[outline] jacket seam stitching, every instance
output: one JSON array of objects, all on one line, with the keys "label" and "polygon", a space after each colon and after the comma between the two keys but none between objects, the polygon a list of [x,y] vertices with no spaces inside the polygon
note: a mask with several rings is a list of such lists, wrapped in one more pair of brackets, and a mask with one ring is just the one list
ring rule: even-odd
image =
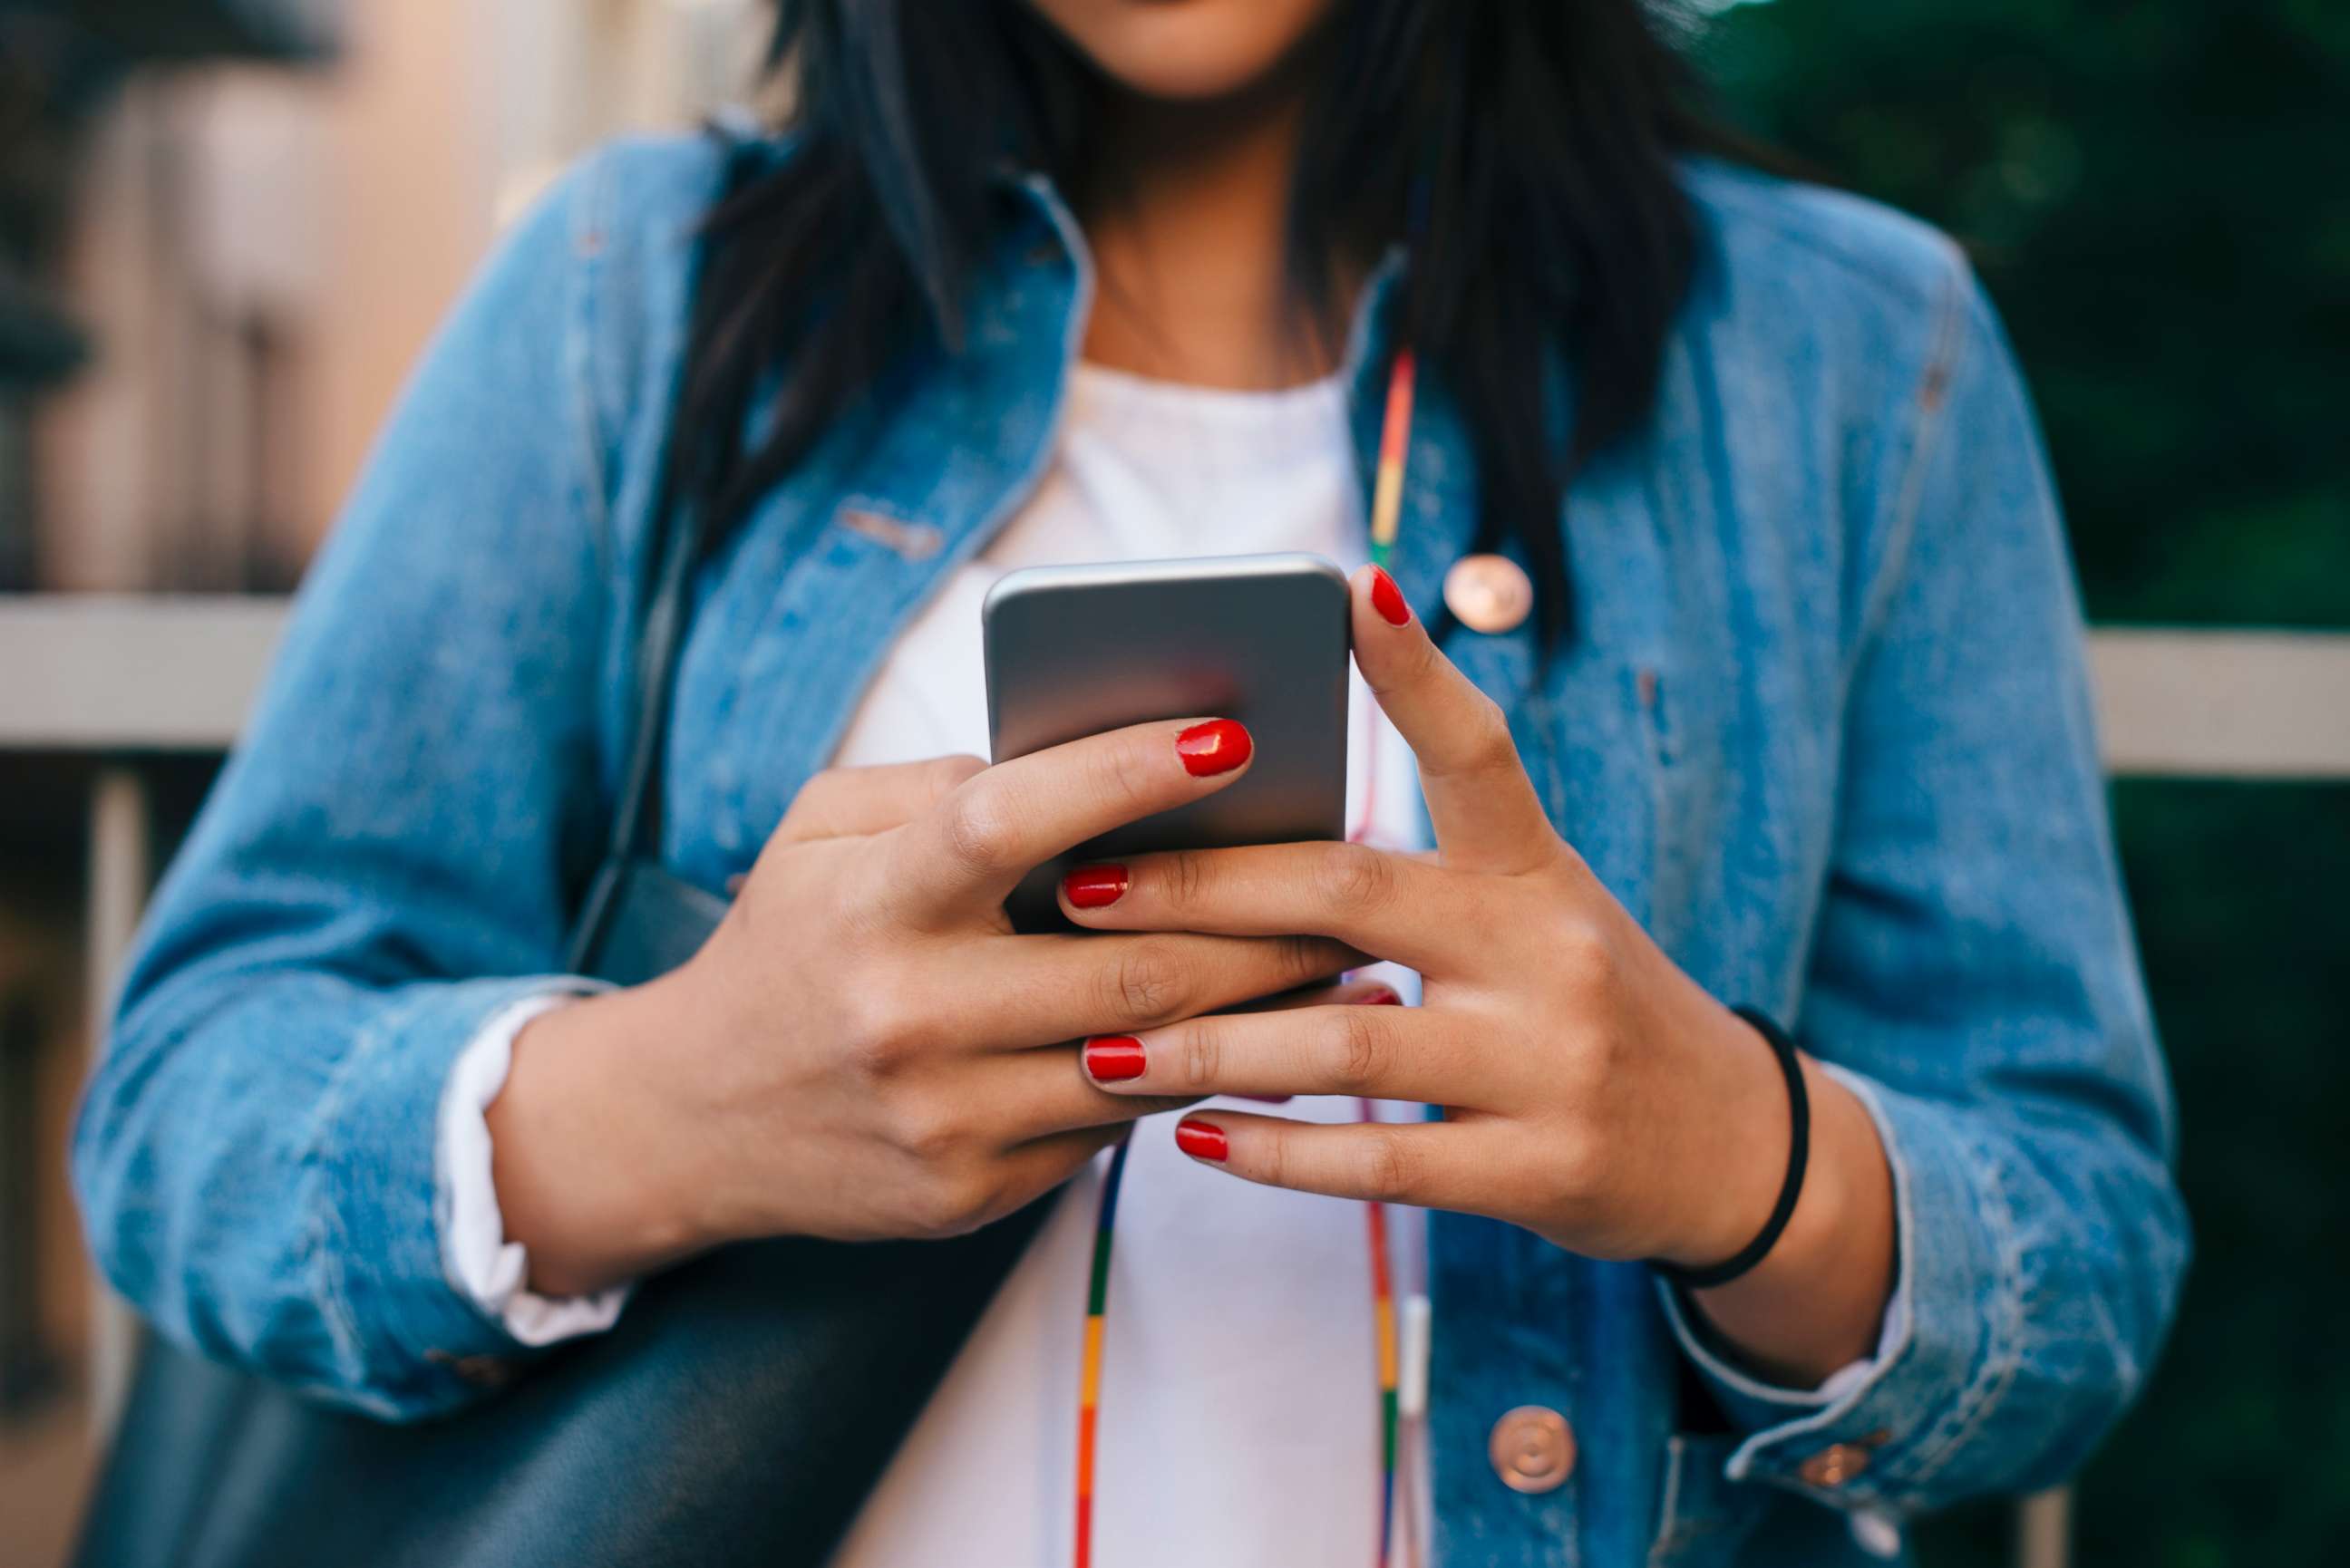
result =
[{"label": "jacket seam stitching", "polygon": [[1992,1232],[1999,1281],[1993,1298],[2000,1310],[1991,1316],[1991,1345],[1979,1372],[1961,1393],[1958,1406],[1944,1424],[1948,1435],[1935,1437],[1912,1468],[1907,1481],[1913,1487],[1923,1487],[1939,1474],[2002,1405],[2022,1367],[2022,1249],[2005,1185],[1993,1160],[1974,1159],[1986,1220]]},{"label": "jacket seam stitching", "polygon": [[349,1303],[339,1264],[342,1249],[314,1250],[332,1233],[347,1238],[338,1186],[324,1150],[326,1133],[340,1117],[351,1080],[377,1054],[392,1033],[391,1023],[413,1009],[413,1002],[402,1002],[359,1030],[352,1049],[331,1075],[310,1124],[299,1160],[318,1186],[304,1239],[314,1251],[310,1261],[322,1309],[340,1333],[348,1336],[348,1352],[363,1385],[376,1374],[364,1339],[359,1333],[356,1315]]},{"label": "jacket seam stitching", "polygon": [[[1844,657],[1841,685],[1847,697],[1860,663],[1879,630],[1915,542],[1918,517],[1922,506],[1926,475],[1952,420],[1948,392],[1960,367],[1965,296],[1964,272],[1955,262],[1947,278],[1941,307],[1938,312],[1929,353],[1907,404],[1918,412],[1918,424],[1899,481],[1894,490],[1879,533],[1885,543],[1884,556],[1864,598],[1852,645]],[[1939,404],[1931,400],[1938,385],[1943,390]]]},{"label": "jacket seam stitching", "polygon": [[611,159],[599,156],[588,170],[585,187],[575,199],[571,242],[567,249],[569,308],[567,314],[566,370],[570,381],[575,493],[587,519],[599,581],[609,581],[618,556],[608,498],[609,473],[595,399],[598,341],[595,330],[605,253],[611,242]]},{"label": "jacket seam stitching", "polygon": [[325,1197],[322,1174],[322,1193],[303,1229],[304,1269],[316,1282],[320,1311],[337,1345],[339,1358],[354,1371],[362,1388],[370,1379],[369,1361],[356,1320],[341,1286],[342,1272],[339,1259],[348,1244],[348,1232],[334,1204]]}]

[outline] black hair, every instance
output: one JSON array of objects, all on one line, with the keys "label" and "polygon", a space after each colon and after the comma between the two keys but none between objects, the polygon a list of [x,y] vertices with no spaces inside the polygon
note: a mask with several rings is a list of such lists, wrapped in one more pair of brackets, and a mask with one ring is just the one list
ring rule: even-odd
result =
[{"label": "black hair", "polygon": [[[1413,232],[1397,327],[1451,392],[1473,434],[1480,495],[1475,549],[1517,544],[1537,582],[1538,624],[1550,647],[1570,633],[1572,596],[1560,497],[1579,465],[1644,423],[1655,400],[1664,343],[1694,268],[1696,228],[1677,170],[1683,154],[1742,151],[1699,114],[1694,79],[1671,44],[1674,18],[1643,0],[1340,0],[1323,26],[1285,236],[1289,290],[1314,331],[1331,330],[1341,261],[1361,271]],[[962,337],[965,286],[996,235],[1004,169],[1041,171],[1069,194],[1116,178],[1088,161],[1107,89],[1093,66],[1020,0],[778,0],[770,67],[791,78],[793,151],[752,169],[711,213],[678,420],[696,436],[677,479],[712,537],[722,537],[876,384],[922,351],[951,352]],[[1570,368],[1573,438],[1557,442],[1557,367]]]}]

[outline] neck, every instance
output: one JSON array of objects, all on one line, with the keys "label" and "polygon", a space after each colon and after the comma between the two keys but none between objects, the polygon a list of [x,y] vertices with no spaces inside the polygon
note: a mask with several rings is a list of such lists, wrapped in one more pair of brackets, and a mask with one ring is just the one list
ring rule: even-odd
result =
[{"label": "neck", "polygon": [[1303,115],[1302,86],[1287,72],[1245,94],[1211,104],[1171,104],[1128,98],[1117,103],[1102,167],[1116,172],[1086,194],[1084,222],[1100,282],[1084,349],[1088,361],[1145,376],[1207,387],[1260,389],[1299,384],[1329,373],[1336,365],[1331,336],[1296,319],[1284,273],[1285,227]]}]

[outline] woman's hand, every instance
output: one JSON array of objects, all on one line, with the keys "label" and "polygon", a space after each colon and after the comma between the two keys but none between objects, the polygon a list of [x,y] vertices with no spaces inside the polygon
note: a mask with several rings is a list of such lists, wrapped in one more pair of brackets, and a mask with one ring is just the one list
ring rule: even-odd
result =
[{"label": "woman's hand", "polygon": [[[1554,830],[1517,756],[1502,712],[1443,657],[1384,574],[1367,569],[1353,588],[1356,657],[1384,710],[1416,753],[1439,850],[1431,859],[1331,843],[1149,856],[1072,875],[1062,901],[1070,917],[1100,931],[1196,931],[1242,937],[1312,932],[1420,971],[1426,994],[1419,1009],[1326,1006],[1191,1019],[1089,1047],[1087,1065],[1111,1092],[1149,1096],[1334,1094],[1426,1102],[1446,1107],[1442,1122],[1323,1126],[1223,1111],[1187,1118],[1177,1137],[1187,1153],[1233,1176],[1302,1190],[1453,1210],[1504,1219],[1588,1256],[1710,1265],[1738,1253],[1764,1225],[1786,1173],[1790,1122],[1784,1079],[1765,1041],[1672,964]],[[1893,1241],[1890,1178],[1872,1122],[1854,1096],[1806,1062],[1815,1126],[1810,1170],[1794,1219],[1762,1266],[1701,1299],[1714,1323],[1768,1373],[1805,1386],[1870,1350],[1889,1287]]]},{"label": "woman's hand", "polygon": [[1063,1181],[1135,1118],[1191,1098],[1114,1097],[1087,1079],[1074,1042],[1101,1033],[1151,1029],[1332,976],[1361,958],[1336,942],[1286,936],[1013,934],[1001,905],[1027,870],[1095,835],[1225,788],[1246,770],[1253,742],[1236,722],[1153,723],[1081,741],[989,769],[972,758],[822,774],[802,791],[704,950],[671,977],[543,1014],[522,1033],[508,1085],[490,1110],[498,1197],[509,1236],[529,1249],[535,1289],[579,1294],[723,1241],[787,1233],[844,1239],[935,1237],[966,1231],[1009,1212]]}]

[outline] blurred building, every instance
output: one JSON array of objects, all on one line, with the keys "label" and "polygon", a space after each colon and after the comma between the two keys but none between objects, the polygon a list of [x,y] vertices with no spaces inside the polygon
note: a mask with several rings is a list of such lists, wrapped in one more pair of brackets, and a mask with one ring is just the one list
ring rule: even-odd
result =
[{"label": "blurred building", "polygon": [[621,129],[681,124],[744,88],[759,51],[754,7],[743,0],[357,0],[337,5],[281,0],[250,11],[300,15],[277,26],[273,62],[240,58],[133,68],[92,108],[68,149],[55,293],[91,343],[89,364],[31,421],[29,536],[18,548],[19,572],[45,588],[273,589],[288,585],[335,512],[409,363],[495,232],[568,158]]},{"label": "blurred building", "polygon": [[[756,0],[0,0],[0,607],[18,628],[53,605],[109,616],[98,600],[4,597],[46,591],[243,595],[287,589],[330,523],[411,364],[497,232],[570,158],[627,129],[685,126],[748,88],[763,49]],[[212,753],[118,737],[84,744],[0,734],[0,1563],[26,1568],[63,1561],[88,1480],[97,1407],[120,1385],[121,1323],[91,1285],[64,1175],[67,1134],[116,939],[128,930],[155,866],[148,841],[170,842],[210,779]],[[49,666],[24,655],[39,628],[0,652],[0,710],[37,733],[43,703],[74,719],[68,680],[9,707]],[[140,683],[154,652],[128,634],[105,651],[118,679]],[[231,619],[274,625],[272,606],[214,600]],[[169,605],[141,598],[118,623],[133,632]],[[191,645],[201,653],[240,639],[206,633]]]}]

